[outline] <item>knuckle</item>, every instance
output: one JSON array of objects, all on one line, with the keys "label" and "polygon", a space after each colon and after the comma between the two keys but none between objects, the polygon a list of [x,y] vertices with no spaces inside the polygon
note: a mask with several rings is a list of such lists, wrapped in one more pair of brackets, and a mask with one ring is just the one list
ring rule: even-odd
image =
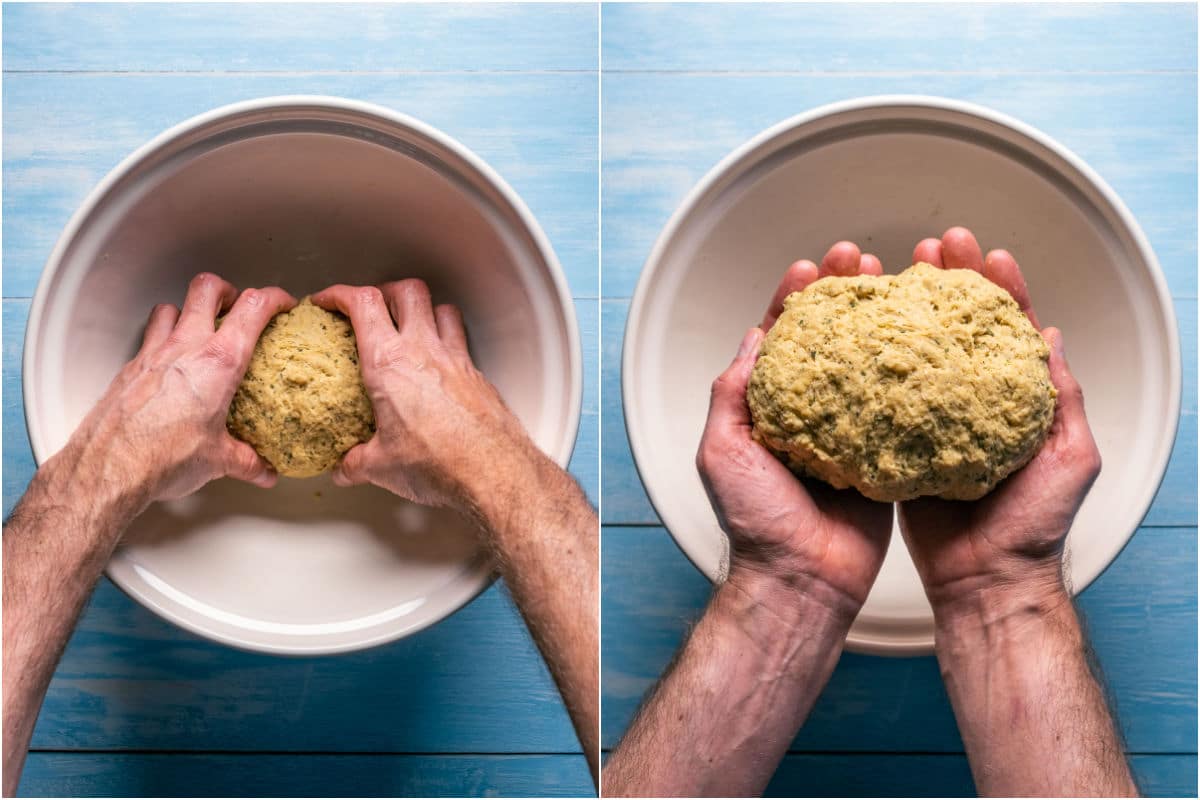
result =
[{"label": "knuckle", "polygon": [[246,305],[251,308],[257,308],[263,305],[265,298],[265,293],[257,289],[249,288],[242,292],[242,298]]},{"label": "knuckle", "polygon": [[223,343],[213,340],[205,344],[203,351],[203,357],[220,369],[232,369],[236,364],[236,359],[233,353]]},{"label": "knuckle", "polygon": [[356,300],[363,305],[376,305],[384,299],[381,291],[378,287],[370,286],[365,287],[360,287],[356,293]]},{"label": "knuckle", "polygon": [[206,271],[198,274],[191,280],[190,287],[197,289],[206,289],[215,286],[219,280],[218,276],[211,272]]}]

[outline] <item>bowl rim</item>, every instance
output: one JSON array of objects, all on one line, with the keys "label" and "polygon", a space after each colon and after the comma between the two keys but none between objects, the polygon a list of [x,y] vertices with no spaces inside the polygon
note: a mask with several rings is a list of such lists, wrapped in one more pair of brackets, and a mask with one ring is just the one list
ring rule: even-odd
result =
[{"label": "bowl rim", "polygon": [[[1045,133],[1009,115],[972,102],[932,95],[906,94],[887,94],[858,97],[829,103],[789,117],[757,133],[728,153],[686,194],[658,236],[642,268],[628,311],[622,347],[621,372],[621,397],[623,409],[635,407],[636,361],[639,356],[633,343],[640,338],[651,285],[662,266],[663,256],[683,225],[710,190],[755,151],[802,126],[849,112],[915,107],[926,110],[955,112],[1004,127],[1044,147],[1065,161],[1093,187],[1116,214],[1147,266],[1154,293],[1169,331],[1166,341],[1169,385],[1165,387],[1169,411],[1168,432],[1153,459],[1159,470],[1159,478],[1136,502],[1138,525],[1087,584],[1091,584],[1107,570],[1136,534],[1164,480],[1178,433],[1182,389],[1180,342],[1174,306],[1161,266],[1140,224],[1109,184],[1077,154]],[[699,565],[696,550],[673,532],[662,510],[670,505],[645,479],[638,452],[649,453],[652,446],[636,415],[623,413],[626,434],[637,475],[660,521],[676,545],[700,573],[709,577]],[[846,642],[847,649],[858,653],[891,656],[927,655],[933,652],[933,639],[908,638],[903,643],[864,635],[851,630]]]},{"label": "bowl rim", "polygon": [[[225,104],[188,118],[160,132],[127,155],[92,188],[67,222],[44,264],[33,295],[26,324],[21,366],[24,421],[37,469],[53,454],[38,424],[42,413],[32,403],[34,381],[31,368],[41,356],[37,337],[29,335],[42,328],[50,285],[61,268],[63,256],[99,206],[119,182],[136,171],[153,154],[205,126],[249,113],[315,110],[346,112],[369,120],[405,129],[453,153],[490,186],[515,213],[547,268],[566,325],[566,348],[570,369],[567,397],[568,419],[562,440],[549,456],[565,470],[574,452],[582,420],[583,356],[577,316],[571,291],[560,261],[545,233],[524,201],[496,170],[464,144],[439,129],[412,116],[375,103],[337,96],[296,94],[268,96]],[[237,649],[285,656],[313,656],[357,651],[399,640],[443,620],[460,610],[489,588],[496,577],[490,558],[482,558],[461,576],[472,583],[472,591],[439,616],[431,616],[399,629],[341,644],[309,647],[272,645],[211,630],[168,609],[114,577],[108,564],[104,572],[117,587],[155,614],[188,631]]]}]

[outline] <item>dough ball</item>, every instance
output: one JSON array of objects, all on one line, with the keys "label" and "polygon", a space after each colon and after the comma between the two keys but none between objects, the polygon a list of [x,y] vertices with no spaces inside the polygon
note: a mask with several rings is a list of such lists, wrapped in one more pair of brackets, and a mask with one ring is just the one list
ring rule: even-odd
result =
[{"label": "dough ball", "polygon": [[361,379],[356,342],[351,324],[344,316],[322,309],[305,297],[293,310],[277,315],[267,326],[257,344],[248,369],[232,401],[227,421],[228,430],[236,437],[247,442],[282,475],[303,478],[329,471],[349,448],[372,437],[375,427],[372,407]]},{"label": "dough ball", "polygon": [[838,488],[854,487],[871,499],[894,502],[930,495],[959,500],[976,500],[991,491],[1001,480],[1027,463],[1042,446],[1052,423],[1057,395],[1048,373],[1048,346],[1008,293],[971,269],[942,270],[920,262],[896,276],[826,277],[787,297],[783,314],[765,338],[746,393],[754,424],[754,436],[799,474],[816,477]]}]

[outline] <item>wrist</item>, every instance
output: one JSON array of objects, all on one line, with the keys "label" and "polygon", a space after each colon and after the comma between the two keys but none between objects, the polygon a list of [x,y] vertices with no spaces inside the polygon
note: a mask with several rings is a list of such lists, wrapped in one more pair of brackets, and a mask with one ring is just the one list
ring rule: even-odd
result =
[{"label": "wrist", "polygon": [[727,578],[715,595],[714,604],[718,610],[736,618],[744,632],[766,649],[780,648],[782,653],[794,651],[793,639],[799,638],[813,641],[835,653],[840,653],[841,646],[861,604],[819,579],[807,574],[764,570],[758,567],[734,562]]},{"label": "wrist", "polygon": [[1075,618],[1070,594],[1063,581],[1060,570],[1035,572],[1022,581],[989,581],[973,587],[968,591],[959,591],[942,597],[932,603],[935,621],[935,638],[939,650],[961,644],[997,646],[1021,641],[1034,629],[1049,622],[1061,621],[1066,617]]},{"label": "wrist", "polygon": [[563,484],[575,485],[559,466],[529,442],[513,443],[490,460],[487,468],[473,471],[460,485],[461,500],[464,511],[485,531],[494,534],[500,531],[528,528],[527,520],[548,509],[565,514],[570,510],[564,502]]},{"label": "wrist", "polygon": [[128,448],[124,446],[117,431],[102,428],[78,432],[61,451],[48,460],[39,470],[39,476],[44,476],[49,494],[64,504],[71,504],[92,517],[111,517],[124,525],[143,510],[151,500],[151,487],[140,465],[129,462]]}]

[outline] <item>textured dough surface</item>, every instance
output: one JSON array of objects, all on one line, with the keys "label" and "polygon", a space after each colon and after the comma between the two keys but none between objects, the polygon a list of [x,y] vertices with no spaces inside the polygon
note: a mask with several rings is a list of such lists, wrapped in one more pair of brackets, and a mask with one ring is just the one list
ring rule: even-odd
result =
[{"label": "textured dough surface", "polygon": [[375,428],[373,410],[361,380],[356,342],[352,328],[347,318],[314,305],[307,296],[293,310],[277,315],[267,326],[257,344],[249,367],[232,401],[227,422],[229,432],[247,442],[283,476],[311,477],[331,469],[341,455],[353,446],[370,438]]},{"label": "textured dough surface", "polygon": [[1053,418],[1056,395],[1047,366],[1048,346],[1008,293],[971,269],[943,270],[920,262],[896,276],[826,277],[787,297],[784,312],[765,338],[746,393],[757,438],[799,474],[817,477],[837,488],[854,487],[871,499],[893,502],[928,495],[961,500],[976,500],[1033,457],[1045,440]]}]

